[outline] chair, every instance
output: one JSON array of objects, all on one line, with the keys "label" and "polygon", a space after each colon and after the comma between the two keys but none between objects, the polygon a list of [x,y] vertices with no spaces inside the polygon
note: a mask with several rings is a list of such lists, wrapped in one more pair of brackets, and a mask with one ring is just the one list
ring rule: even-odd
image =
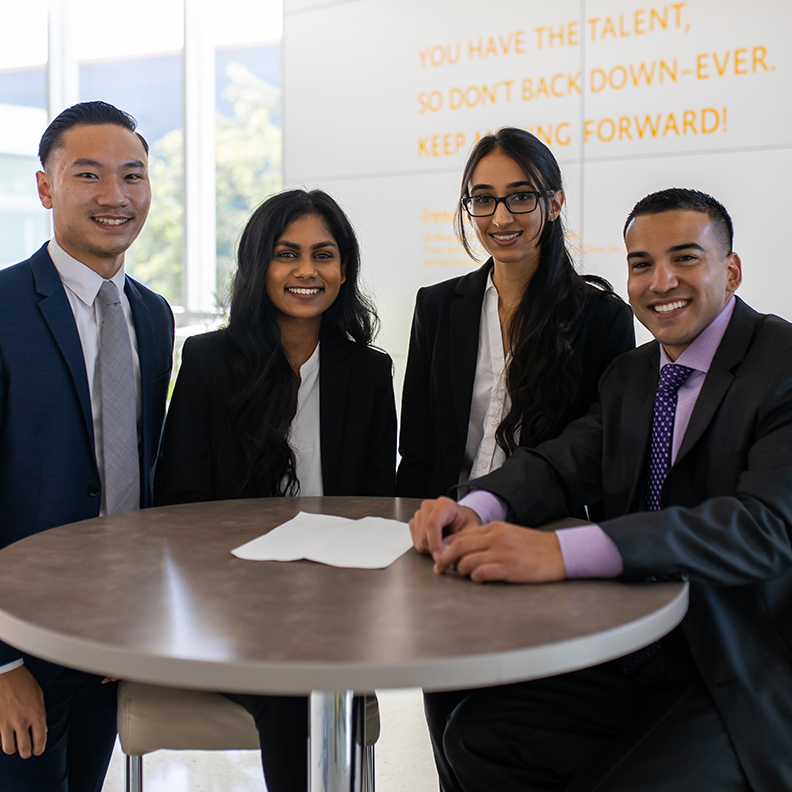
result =
[{"label": "chair", "polygon": [[[162,687],[127,681],[119,683],[117,723],[121,746],[126,758],[126,792],[143,792],[142,756],[157,750],[260,750],[259,739],[252,716],[242,707],[217,693]],[[356,724],[357,745],[364,749],[356,751],[355,761],[360,792],[374,792],[374,744],[378,738],[380,729],[378,705],[375,695],[367,695],[361,713],[365,712],[365,722],[361,716]]]}]

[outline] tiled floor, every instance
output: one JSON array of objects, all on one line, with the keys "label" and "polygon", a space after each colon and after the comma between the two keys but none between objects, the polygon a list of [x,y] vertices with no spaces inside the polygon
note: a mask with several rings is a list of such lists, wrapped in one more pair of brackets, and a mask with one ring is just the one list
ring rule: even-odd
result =
[{"label": "tiled floor", "polygon": [[[382,732],[376,747],[376,792],[437,792],[438,786],[419,690],[378,691],[381,712]],[[161,751],[144,758],[144,792],[265,792],[258,752],[177,752]],[[124,792],[124,757],[117,745],[110,767],[103,792]]]}]

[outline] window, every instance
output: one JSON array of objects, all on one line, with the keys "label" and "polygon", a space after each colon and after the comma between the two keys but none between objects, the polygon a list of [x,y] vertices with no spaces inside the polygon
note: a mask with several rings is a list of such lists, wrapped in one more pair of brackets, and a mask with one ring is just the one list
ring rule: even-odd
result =
[{"label": "window", "polygon": [[[47,0],[29,0],[24,17],[0,32],[0,267],[21,260],[38,248],[49,236],[49,217],[39,205],[35,185],[37,143],[47,124],[47,80],[65,85],[63,102],[54,112],[75,101],[105,100],[132,114],[150,145],[153,200],[148,222],[127,255],[128,272],[168,298],[181,325],[211,321],[226,306],[236,241],[252,209],[280,187],[280,43],[283,16],[280,0],[218,0],[212,3],[185,3],[180,0],[137,0],[134,20],[157,19],[156,25],[137,25],[132,34],[116,14],[97,14],[95,1],[65,0],[51,12],[68,14],[52,27],[59,41],[47,42]],[[75,94],[70,97],[67,78],[71,68],[77,76]],[[48,61],[48,52],[57,53],[58,62]]]}]

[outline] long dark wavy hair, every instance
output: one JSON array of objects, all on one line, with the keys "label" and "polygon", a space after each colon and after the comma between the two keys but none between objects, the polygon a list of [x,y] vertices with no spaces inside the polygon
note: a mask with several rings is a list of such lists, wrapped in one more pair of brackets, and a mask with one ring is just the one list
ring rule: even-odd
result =
[{"label": "long dark wavy hair", "polygon": [[267,289],[267,275],[276,243],[290,222],[314,213],[323,219],[338,246],[346,278],[335,300],[321,317],[320,339],[332,336],[369,345],[380,325],[372,303],[361,292],[359,286],[360,255],[357,238],[349,220],[333,198],[322,191],[289,190],[269,198],[254,211],[241,236],[237,253],[237,270],[233,282],[228,325],[223,332],[231,343],[231,358],[235,387],[229,406],[231,422],[246,459],[246,475],[240,483],[239,494],[244,497],[296,495],[299,489],[294,452],[288,442],[289,428],[295,414],[298,382],[281,342],[281,334]]},{"label": "long dark wavy hair", "polygon": [[[573,342],[592,286],[613,294],[611,284],[597,276],[581,276],[576,271],[564,241],[564,230],[560,214],[555,220],[548,219],[553,191],[563,191],[560,169],[550,149],[530,133],[519,128],[505,127],[480,139],[469,156],[462,177],[461,198],[468,197],[473,172],[480,161],[490,154],[498,152],[510,157],[522,170],[534,189],[542,194],[538,207],[542,221],[538,242],[540,249],[539,264],[510,322],[507,341],[512,354],[506,370],[506,386],[512,407],[499,426],[495,436],[499,445],[507,454],[513,453],[521,436],[523,444],[533,446],[553,436],[554,430],[564,411],[576,394],[583,366],[575,352]],[[455,229],[465,249],[472,258],[477,258],[467,235],[460,201],[455,216]]]}]

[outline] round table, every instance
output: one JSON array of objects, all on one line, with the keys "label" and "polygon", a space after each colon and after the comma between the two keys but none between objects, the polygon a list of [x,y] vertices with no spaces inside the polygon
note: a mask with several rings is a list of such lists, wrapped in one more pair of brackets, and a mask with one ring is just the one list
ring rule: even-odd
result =
[{"label": "round table", "polygon": [[608,581],[579,581],[537,586],[477,585],[455,575],[435,576],[430,559],[411,550],[384,570],[341,569],[306,561],[285,563],[243,561],[229,551],[304,511],[354,518],[373,515],[408,521],[421,501],[411,499],[328,497],[241,500],[182,505],[120,514],[61,527],[27,538],[0,551],[0,638],[33,655],[87,671],[156,684],[234,692],[301,693],[325,690],[325,707],[351,704],[351,691],[367,692],[377,688],[422,687],[433,691],[498,684],[543,677],[597,664],[640,648],[670,631],[685,616],[688,586],[680,583],[625,584]]}]

